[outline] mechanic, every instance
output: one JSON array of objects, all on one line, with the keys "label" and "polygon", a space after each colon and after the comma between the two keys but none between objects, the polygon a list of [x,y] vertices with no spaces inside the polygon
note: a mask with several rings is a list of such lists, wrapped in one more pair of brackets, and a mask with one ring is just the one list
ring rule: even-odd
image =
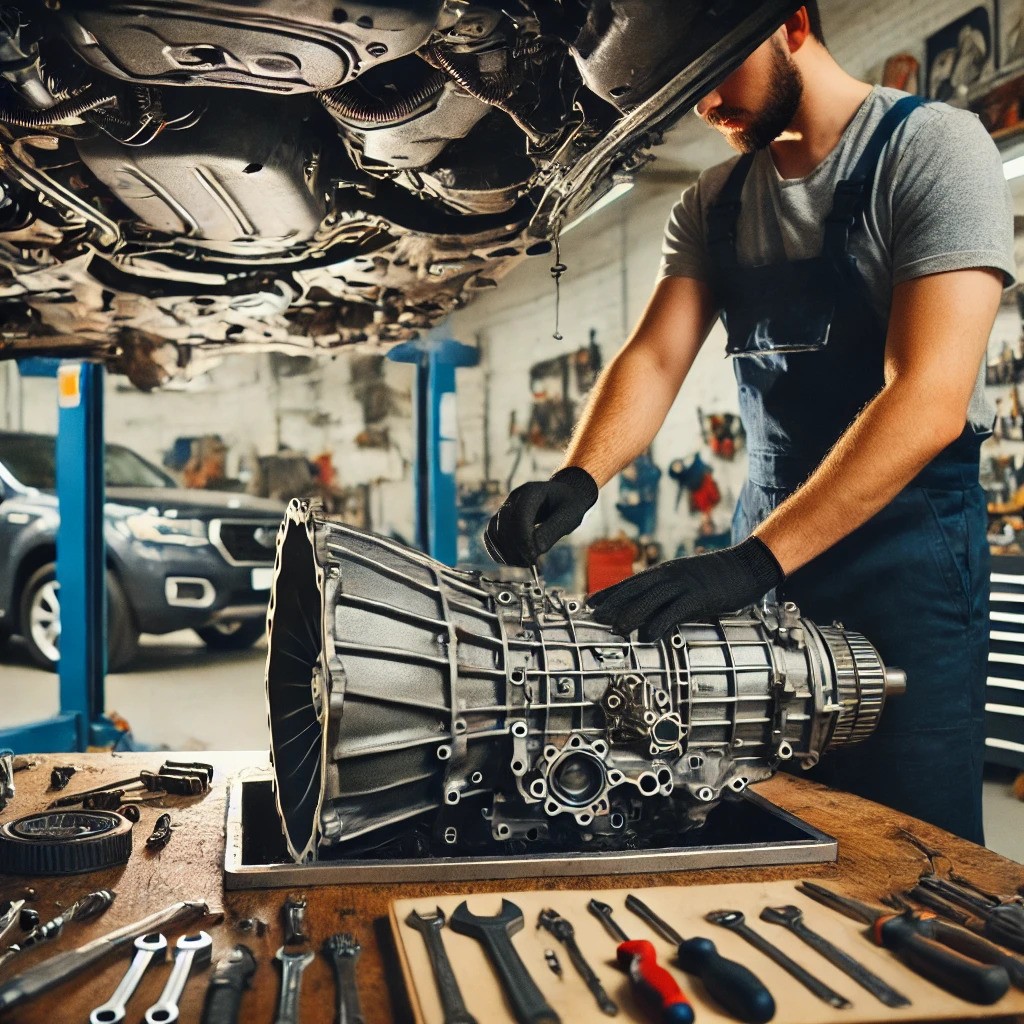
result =
[{"label": "mechanic", "polygon": [[484,537],[492,558],[524,567],[578,526],[603,486],[652,443],[717,315],[726,326],[749,453],[749,471],[733,521],[733,548],[667,561],[590,597],[596,619],[644,639],[662,638],[677,623],[719,616],[756,602],[773,590],[818,623],[838,622],[869,637],[887,663],[907,671],[908,692],[888,705],[875,735],[853,749],[830,754],[811,776],[896,808],[980,843],[989,572],[984,494],[978,483],[980,442],[990,433],[994,413],[984,399],[982,362],[1003,289],[1015,280],[1012,207],[997,148],[975,115],[856,80],[839,67],[826,47],[816,2],[799,9],[695,110],[742,155],[704,172],[670,212],[657,285],[633,334],[600,377],[578,424],[562,467],[550,480],[516,487],[489,523]]}]

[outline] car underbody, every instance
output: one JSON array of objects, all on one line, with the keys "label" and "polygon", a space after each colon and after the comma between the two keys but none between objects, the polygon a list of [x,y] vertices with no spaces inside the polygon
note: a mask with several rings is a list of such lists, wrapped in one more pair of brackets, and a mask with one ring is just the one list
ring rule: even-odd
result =
[{"label": "car underbody", "polygon": [[388,343],[411,338],[437,324],[528,256],[552,253],[561,230],[644,164],[663,133],[798,5],[780,0],[525,0],[509,5],[448,0],[410,0],[403,4],[262,0],[179,3],[166,0],[93,0],[60,5],[24,0],[0,10],[0,359],[42,354],[95,356],[145,389],[196,373],[227,352],[274,350],[303,355],[357,342]]}]

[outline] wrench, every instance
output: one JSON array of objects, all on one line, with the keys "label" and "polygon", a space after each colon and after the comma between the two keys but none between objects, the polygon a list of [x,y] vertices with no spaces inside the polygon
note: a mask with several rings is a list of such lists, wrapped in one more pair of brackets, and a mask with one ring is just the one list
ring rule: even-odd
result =
[{"label": "wrench", "polygon": [[600,980],[586,960],[575,939],[575,930],[571,923],[552,909],[545,909],[540,912],[538,919],[538,927],[543,927],[564,945],[571,961],[590,992],[595,998],[602,1012],[609,1016],[616,1016],[620,1009],[606,992]]},{"label": "wrench", "polygon": [[335,974],[338,1002],[337,1024],[365,1024],[361,1008],[356,980],[356,967],[361,951],[361,945],[351,933],[340,933],[332,936],[324,942],[324,952],[331,962]]},{"label": "wrench", "polygon": [[887,1006],[897,1008],[909,1005],[911,1001],[863,965],[803,923],[803,914],[799,907],[791,905],[772,907],[765,907],[760,914],[761,920],[783,926],[845,973]]},{"label": "wrench", "polygon": [[314,959],[313,952],[293,953],[282,946],[275,955],[282,965],[281,989],[275,1024],[297,1024],[301,978],[304,971]]},{"label": "wrench", "polygon": [[90,1024],[117,1024],[126,1017],[126,1005],[138,986],[147,970],[154,962],[161,963],[165,961],[168,943],[164,934],[150,933],[136,939],[134,943],[135,955],[128,969],[108,1001],[90,1012]]},{"label": "wrench", "polygon": [[776,946],[746,924],[744,914],[737,910],[719,910],[707,913],[704,918],[711,923],[719,925],[736,933],[776,963],[819,998],[835,1008],[849,1008],[851,1002],[811,974]]},{"label": "wrench", "polygon": [[476,1019],[468,1012],[444,945],[441,933],[446,921],[443,911],[438,907],[435,911],[424,916],[414,909],[406,919],[406,924],[421,934],[425,943],[438,990],[444,1015],[444,1024],[477,1024]]},{"label": "wrench", "polygon": [[484,948],[497,974],[519,1024],[560,1024],[560,1018],[553,1008],[549,1006],[527,970],[511,941],[511,936],[523,928],[524,920],[521,910],[509,900],[503,898],[500,913],[492,917],[476,916],[469,911],[466,901],[462,902],[451,915],[450,926],[456,932],[476,939]]},{"label": "wrench", "polygon": [[210,963],[212,952],[212,938],[207,932],[202,931],[195,935],[180,936],[175,945],[174,964],[164,988],[157,1002],[147,1010],[144,1019],[147,1024],[171,1024],[179,1018],[178,1002],[184,989],[193,966],[205,966]]}]

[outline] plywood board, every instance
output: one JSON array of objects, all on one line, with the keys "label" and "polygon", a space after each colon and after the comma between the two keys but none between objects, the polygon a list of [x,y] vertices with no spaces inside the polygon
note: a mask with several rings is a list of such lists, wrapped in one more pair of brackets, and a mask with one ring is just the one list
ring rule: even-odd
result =
[{"label": "plywood board", "polygon": [[[742,962],[757,974],[776,998],[776,1021],[788,1024],[818,1024],[960,1019],[976,1019],[1024,1013],[1024,992],[1013,989],[992,1007],[980,1007],[951,996],[908,969],[888,951],[874,946],[864,935],[864,927],[798,893],[791,881],[766,883],[666,887],[630,890],[686,937],[702,935],[713,939],[722,955]],[[524,926],[512,941],[540,989],[565,1023],[606,1020],[571,964],[564,948],[547,932],[535,927],[540,910],[550,906],[573,923],[580,948],[621,1011],[616,1020],[644,1022],[656,1019],[632,997],[627,977],[616,967],[614,941],[585,907],[592,896],[610,904],[629,937],[650,939],[694,1005],[698,1024],[716,1024],[734,1021],[709,1000],[699,981],[674,966],[673,947],[624,907],[625,889],[589,892],[552,890],[504,894],[524,912]],[[419,1024],[443,1024],[440,1003],[422,937],[404,922],[413,908],[425,913],[439,907],[448,917],[465,897],[440,895],[392,903],[391,920],[414,1013]],[[804,910],[806,923],[869,967],[913,1002],[905,1009],[889,1009],[784,928],[758,920],[764,906],[794,904]],[[441,933],[468,1008],[481,1024],[502,1024],[515,1020],[480,944],[445,927]],[[720,909],[741,910],[752,927],[853,1003],[852,1008],[834,1010],[737,935],[703,920],[704,913]],[[486,915],[498,912],[503,894],[469,896],[468,903],[471,912]],[[564,968],[561,981],[545,964],[544,949],[555,949]]]}]

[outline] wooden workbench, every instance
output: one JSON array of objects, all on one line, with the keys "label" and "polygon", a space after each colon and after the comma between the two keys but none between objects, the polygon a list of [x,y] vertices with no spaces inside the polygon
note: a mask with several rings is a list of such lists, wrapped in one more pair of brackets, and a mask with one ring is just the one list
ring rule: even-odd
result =
[{"label": "wooden workbench", "polygon": [[[17,795],[0,817],[2,822],[43,808],[53,795],[47,792],[51,767],[69,763],[79,768],[66,793],[136,775],[141,768],[155,769],[167,758],[211,761],[217,770],[212,791],[200,799],[168,798],[143,806],[131,860],[120,869],[59,878],[0,878],[0,899],[19,898],[27,888],[35,889],[34,905],[45,920],[87,892],[109,887],[119,894],[113,906],[95,922],[69,924],[61,939],[23,955],[0,974],[0,981],[56,951],[71,948],[182,899],[202,899],[225,913],[222,922],[206,926],[213,936],[215,960],[238,941],[248,944],[260,965],[242,1008],[242,1020],[249,1024],[273,1022],[279,974],[271,959],[282,942],[280,911],[286,890],[224,892],[222,876],[226,781],[236,770],[266,764],[266,752],[40,755],[35,767],[15,774]],[[384,923],[391,900],[432,894],[552,888],[594,889],[811,878],[840,882],[848,893],[870,899],[915,881],[923,861],[910,845],[895,838],[896,827],[905,826],[952,857],[960,871],[996,891],[1011,892],[1024,882],[1024,866],[873,803],[783,774],[757,788],[760,793],[839,840],[839,864],[715,870],[594,878],[524,879],[446,884],[373,884],[307,888],[308,926],[316,947],[331,933],[353,931],[364,945],[358,977],[367,1024],[408,1019],[399,971],[387,950],[388,934]],[[100,968],[21,1007],[1,1019],[22,1024],[77,1024],[88,1020],[90,1010],[107,1000],[126,969],[128,957],[109,959]],[[328,962],[320,955],[303,976],[301,1024],[333,1024],[334,982]],[[158,814],[169,809],[176,829],[169,845],[155,856],[147,853],[144,843]],[[130,1005],[129,1021],[156,1000],[167,975],[151,970]],[[183,1024],[198,1022],[206,977],[190,981],[181,1004]],[[263,936],[237,930],[239,920],[257,918],[270,925]]]}]

